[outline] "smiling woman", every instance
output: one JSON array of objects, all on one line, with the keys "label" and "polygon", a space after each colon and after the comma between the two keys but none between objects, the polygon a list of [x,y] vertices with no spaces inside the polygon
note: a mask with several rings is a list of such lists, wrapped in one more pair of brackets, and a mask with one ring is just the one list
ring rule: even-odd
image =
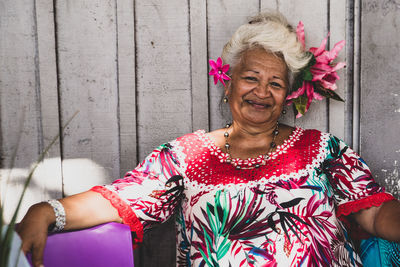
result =
[{"label": "smiling woman", "polygon": [[[137,167],[109,185],[97,186],[86,192],[61,199],[56,206],[64,205],[65,213],[46,203],[35,204],[23,219],[18,230],[22,238],[24,251],[33,250],[36,265],[41,264],[41,255],[49,226],[55,224],[69,230],[111,221],[129,224],[136,245],[143,241],[143,232],[175,215],[177,219],[177,265],[185,266],[360,266],[361,262],[349,237],[349,226],[356,225],[368,233],[400,242],[400,203],[375,182],[366,163],[340,139],[328,133],[289,126],[279,122],[289,92],[296,91],[298,96],[291,99],[294,103],[297,98],[314,98],[318,90],[329,90],[310,68],[323,61],[331,63],[338,51],[325,51],[324,44],[312,54],[305,49],[300,26],[297,31],[278,13],[261,13],[240,27],[224,48],[222,58],[212,63],[215,81],[221,81],[225,87],[225,94],[231,110],[233,122],[224,128],[207,133],[203,129],[185,135],[158,147]],[[330,75],[335,76],[337,70],[331,70]],[[299,89],[296,77],[301,81]]]}]

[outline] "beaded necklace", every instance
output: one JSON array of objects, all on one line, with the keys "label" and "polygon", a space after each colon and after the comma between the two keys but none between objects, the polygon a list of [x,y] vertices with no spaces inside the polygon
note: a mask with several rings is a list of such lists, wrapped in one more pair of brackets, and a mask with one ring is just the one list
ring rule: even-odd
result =
[{"label": "beaded necklace", "polygon": [[249,169],[258,168],[266,164],[267,160],[269,160],[270,156],[271,153],[274,148],[276,148],[276,144],[275,142],[276,138],[279,133],[279,122],[277,122],[274,130],[272,134],[272,141],[270,144],[269,149],[266,154],[262,154],[258,156],[254,162],[254,164],[250,163],[247,167],[243,167],[234,163],[232,157],[230,153],[230,150],[231,146],[228,141],[229,136],[228,129],[233,125],[228,123],[225,127],[226,131],[224,132],[225,142],[225,146],[228,156],[228,157],[225,161],[226,163],[234,165],[237,169]]}]

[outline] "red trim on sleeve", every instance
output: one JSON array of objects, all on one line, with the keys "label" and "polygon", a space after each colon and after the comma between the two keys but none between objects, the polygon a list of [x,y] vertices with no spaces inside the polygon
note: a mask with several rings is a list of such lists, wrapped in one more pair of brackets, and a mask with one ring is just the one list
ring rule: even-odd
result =
[{"label": "red trim on sleeve", "polygon": [[348,202],[338,206],[337,210],[336,211],[336,215],[340,220],[344,216],[346,216],[359,211],[363,209],[367,209],[373,206],[379,207],[382,203],[396,199],[393,196],[389,194],[384,192],[380,192],[380,193],[375,194],[361,199]]},{"label": "red trim on sleeve", "polygon": [[123,223],[129,225],[131,231],[136,233],[136,236],[133,241],[134,242],[133,247],[136,248],[138,243],[143,242],[143,226],[134,212],[130,206],[125,202],[115,193],[102,186],[96,186],[90,189],[90,190],[101,194],[104,198],[110,201],[113,207],[117,209],[119,215],[122,219]]},{"label": "red trim on sleeve", "polygon": [[371,236],[358,225],[355,221],[350,218],[346,217],[346,216],[359,211],[365,209],[375,206],[377,207],[386,202],[397,199],[391,195],[385,192],[381,192],[358,200],[351,201],[338,206],[336,211],[336,215],[346,226],[352,239],[359,240],[363,239],[367,239]]}]

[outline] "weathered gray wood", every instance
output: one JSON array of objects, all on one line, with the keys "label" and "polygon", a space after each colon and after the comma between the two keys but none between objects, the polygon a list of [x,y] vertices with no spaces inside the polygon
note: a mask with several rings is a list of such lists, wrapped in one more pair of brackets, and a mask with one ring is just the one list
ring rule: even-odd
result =
[{"label": "weathered gray wood", "polygon": [[[255,14],[259,11],[259,1],[254,0],[240,1],[228,1],[225,0],[221,1],[207,1],[208,35],[208,54],[210,59],[216,60],[221,55],[223,47],[230,39],[232,35],[240,25],[246,22],[248,17]],[[230,121],[228,109],[226,104],[223,104],[223,112],[222,114],[220,106],[223,93],[223,88],[221,84],[214,85],[213,78],[209,76],[209,86],[210,126],[210,130],[213,130],[224,127],[225,124]]]},{"label": "weathered gray wood", "polygon": [[[135,2],[136,35],[137,53],[137,73],[138,131],[139,159],[143,160],[155,147],[179,136],[192,131],[192,117],[191,112],[192,106],[190,60],[190,47],[189,18],[190,20],[188,1],[184,0],[156,1],[150,1],[143,0]],[[173,224],[167,224],[148,234],[150,238],[136,253],[142,255],[135,261],[141,266],[175,266],[175,233]]]},{"label": "weathered gray wood", "polygon": [[135,47],[134,4],[133,0],[127,1],[116,1],[117,9],[117,21],[118,45],[117,49],[118,57],[118,69],[119,115],[119,121],[120,133],[119,137],[120,141],[120,175],[123,176],[125,172],[129,171],[135,167],[137,163],[137,151],[136,118],[136,107],[135,66]]},{"label": "weathered gray wood", "polygon": [[[1,153],[4,168],[9,168],[12,163],[13,153],[18,145],[14,167],[16,168],[10,173],[8,169],[1,170],[0,175],[1,197],[5,206],[5,221],[9,220],[15,208],[32,163],[34,163],[48,141],[47,137],[55,132],[47,116],[42,116],[43,106],[51,95],[46,90],[42,91],[42,82],[45,87],[52,83],[40,76],[39,64],[41,59],[40,52],[42,47],[38,47],[39,38],[43,37],[47,29],[42,29],[39,34],[38,28],[49,18],[45,16],[37,21],[36,15],[43,11],[39,5],[35,10],[35,2],[29,1],[2,1],[0,8],[0,60],[2,67],[0,71],[0,105],[1,111],[0,126],[2,138]],[[47,177],[39,180],[37,176],[32,180],[21,207],[19,219],[32,203],[40,201],[51,196],[59,196],[61,188],[55,184],[54,191],[50,192],[46,187],[57,180],[61,184],[59,173],[55,167],[54,172],[54,180]],[[49,156],[58,156],[56,145]],[[42,64],[45,69],[46,64]]]},{"label": "weathered gray wood", "polygon": [[346,78],[345,91],[343,97],[345,100],[345,111],[344,118],[345,122],[344,135],[344,140],[348,145],[353,146],[353,96],[355,75],[354,68],[355,63],[358,64],[355,60],[355,55],[359,53],[359,50],[354,50],[355,44],[355,18],[354,1],[346,1],[346,52],[345,50],[346,58]]},{"label": "weathered gray wood", "polygon": [[[39,153],[38,141],[40,137],[41,130],[39,109],[40,99],[39,83],[35,67],[35,55],[37,55],[35,38],[36,34],[36,28],[34,18],[34,6],[32,1],[2,1],[0,12],[0,25],[1,29],[0,34],[0,60],[2,66],[0,69],[1,100],[2,148],[2,156],[5,157],[4,164],[7,167],[10,163],[10,158],[14,149],[17,144],[18,133],[21,133],[20,148],[17,155],[16,167],[20,167],[24,168],[28,166],[32,163],[32,159],[36,158]],[[24,120],[23,130],[20,127],[20,120]]]},{"label": "weathered gray wood", "polygon": [[192,97],[192,126],[193,130],[202,129],[209,130],[208,86],[207,79],[207,70],[208,66],[207,55],[207,18],[206,1],[190,1],[190,35],[191,45],[190,49],[191,63],[191,75]]},{"label": "weathered gray wood", "polygon": [[362,59],[361,64],[361,102],[360,131],[361,135],[360,142],[360,153],[369,164],[378,181],[387,185],[388,190],[399,196],[399,175],[400,146],[398,141],[400,120],[400,89],[399,72],[400,61],[398,50],[400,43],[400,8],[393,2],[375,4],[376,1],[363,1],[361,23],[362,23],[361,48]]},{"label": "weathered gray wood", "polygon": [[361,21],[361,0],[355,0],[354,3],[354,47],[353,70],[353,81],[352,104],[352,146],[355,151],[359,152],[360,142],[360,96],[361,86],[360,82],[362,54],[361,51],[361,28],[362,30]]},{"label": "weathered gray wood", "polygon": [[48,0],[42,1],[35,1],[36,5],[37,37],[37,46],[38,56],[36,64],[37,72],[39,76],[40,88],[40,97],[41,105],[40,116],[42,127],[42,137],[43,150],[47,147],[54,138],[58,136],[56,143],[52,145],[45,158],[46,162],[52,162],[51,169],[51,175],[44,176],[36,175],[34,182],[40,185],[44,190],[42,200],[62,197],[62,176],[61,163],[60,140],[59,110],[58,101],[56,49],[53,1]]},{"label": "weathered gray wood", "polygon": [[[330,1],[329,10],[329,28],[330,34],[329,45],[329,49],[332,49],[337,42],[346,39],[346,1]],[[349,121],[346,120],[345,112],[347,112],[345,103],[333,100],[329,100],[329,111],[328,116],[329,122],[329,127],[328,131],[343,140],[345,136],[345,128],[349,125]],[[340,78],[337,82],[338,89],[336,91],[345,101],[347,80],[347,69],[342,69],[338,71]],[[342,61],[347,62],[346,57],[346,46],[340,52],[334,63]],[[348,45],[347,39],[345,44]]]},{"label": "weathered gray wood", "polygon": [[136,1],[136,16],[137,72],[138,130],[139,156],[140,162],[157,146],[184,134],[192,131],[191,119],[191,90],[190,63],[189,22],[188,1],[178,0],[165,2],[161,0],[157,1]]},{"label": "weathered gray wood", "polygon": [[63,124],[79,109],[79,114],[67,128],[62,146],[63,158],[68,159],[86,158],[96,162],[88,169],[101,166],[97,173],[106,173],[105,177],[96,177],[89,182],[88,178],[80,174],[86,171],[76,167],[68,170],[69,165],[63,164],[64,182],[64,190],[67,195],[89,188],[94,185],[109,182],[120,176],[119,156],[118,99],[116,11],[115,0],[99,1],[57,1],[57,42],[58,50],[61,120]]},{"label": "weathered gray wood", "polygon": [[[327,0],[320,0],[302,1],[300,5],[296,0],[278,0],[279,11],[283,13],[294,27],[296,27],[299,21],[303,21],[305,29],[305,38],[306,48],[313,47],[319,47],[323,39],[328,34],[327,24],[328,20],[327,13],[327,6],[328,8]],[[324,131],[328,131],[328,121],[326,100],[321,101],[314,101],[305,116],[295,120],[295,124],[305,128],[313,128]]]}]

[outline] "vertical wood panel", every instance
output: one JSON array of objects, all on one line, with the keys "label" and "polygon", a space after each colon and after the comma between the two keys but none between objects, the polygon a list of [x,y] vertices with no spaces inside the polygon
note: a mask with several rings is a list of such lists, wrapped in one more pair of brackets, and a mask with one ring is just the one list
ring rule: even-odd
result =
[{"label": "vertical wood panel", "polygon": [[134,0],[117,2],[117,18],[118,48],[118,76],[119,98],[119,107],[120,147],[120,175],[123,176],[125,172],[129,171],[135,167],[137,163],[137,151],[136,116],[136,102],[135,71],[135,37],[134,14]]},{"label": "vertical wood panel", "polygon": [[[43,148],[47,147],[52,140],[58,135],[60,130],[59,119],[58,93],[57,82],[56,49],[53,1],[51,0],[42,0],[40,1],[35,1],[36,5],[37,37],[37,48],[38,54],[37,67],[39,76],[41,108],[40,112],[42,128],[42,138]],[[58,141],[51,147],[42,166],[37,171],[33,182],[42,186],[44,190],[42,200],[62,197],[62,172],[61,168],[60,137],[57,137]]]},{"label": "vertical wood panel", "polygon": [[181,0],[167,1],[143,1],[136,2],[137,67],[138,115],[139,161],[143,160],[156,146],[192,131],[191,118],[191,97],[190,64],[189,23],[188,1]]},{"label": "vertical wood panel", "polygon": [[[0,36],[0,58],[1,66],[0,70],[1,100],[2,157],[5,157],[4,164],[7,167],[10,163],[10,158],[14,149],[17,144],[19,132],[21,134],[20,147],[17,156],[16,167],[25,168],[30,165],[39,153],[40,126],[40,101],[39,82],[35,67],[35,58],[37,54],[35,36],[36,38],[36,29],[34,13],[34,5],[32,1],[2,1],[0,11],[0,25],[1,29]],[[24,119],[23,129],[20,129],[20,122]]]},{"label": "vertical wood panel", "polygon": [[[117,118],[118,110],[118,104],[116,36],[116,9],[114,0],[99,1],[57,1],[57,31],[59,70],[59,79],[61,106],[61,117],[63,124],[79,109],[79,114],[67,128],[63,143],[63,159],[69,159],[86,158],[90,159],[95,163],[79,165],[76,161],[63,162],[64,184],[64,190],[67,195],[85,190],[96,184],[100,184],[111,181],[120,175],[119,160],[119,131]],[[98,170],[98,177],[89,177],[81,174],[88,169]]]},{"label": "vertical wood panel", "polygon": [[190,36],[191,52],[190,50],[191,60],[192,102],[192,130],[202,129],[209,130],[208,90],[207,75],[208,62],[207,57],[207,18],[206,1],[190,1]]},{"label": "vertical wood panel", "polygon": [[369,164],[378,181],[387,185],[388,190],[399,196],[399,164],[400,146],[398,140],[398,131],[400,123],[400,89],[399,72],[400,60],[398,54],[400,30],[400,10],[394,3],[378,4],[373,1],[363,1],[361,23],[362,21],[361,50],[362,59],[361,64],[361,103],[360,130],[361,134],[360,145],[360,152]]},{"label": "vertical wood panel", "polygon": [[[14,169],[9,176],[8,169],[0,169],[0,178],[1,196],[5,206],[5,220],[9,221],[17,204],[18,199],[32,163],[38,158],[47,140],[48,134],[52,134],[51,127],[48,127],[47,120],[41,116],[42,98],[46,100],[47,94],[46,89],[42,92],[41,81],[46,85],[46,81],[42,80],[38,67],[40,60],[37,31],[38,24],[47,18],[37,21],[36,16],[35,3],[31,1],[2,1],[0,5],[0,60],[1,64],[0,73],[0,117],[2,139],[1,154],[4,168],[10,167],[14,150],[19,147],[16,155]],[[50,194],[46,187],[51,181],[47,179],[40,179],[36,176],[31,182],[30,186],[25,195],[18,218],[20,219],[31,203],[40,201],[58,193]],[[56,170],[54,179],[60,178]],[[6,184],[8,177],[12,179]],[[53,149],[52,156],[57,151]],[[45,133],[45,137],[41,134]]]},{"label": "vertical wood panel", "polygon": [[[192,107],[190,49],[189,0],[178,0],[164,1],[160,0],[152,1],[142,0],[136,2],[135,12],[136,26],[137,61],[137,72],[138,130],[139,160],[143,160],[156,146],[182,135],[192,131],[192,118],[191,111]],[[135,255],[139,254],[139,258],[135,260],[138,266],[174,266],[176,261],[175,256],[175,232],[173,220],[169,223],[159,226],[146,234],[144,243]]]},{"label": "vertical wood panel", "polygon": [[[329,29],[330,33],[329,44],[329,49],[332,49],[336,43],[346,38],[346,1],[329,1]],[[347,103],[345,103],[333,100],[329,100],[329,127],[328,131],[343,140],[345,136],[345,128],[349,126],[349,122],[346,119],[345,113],[350,111],[346,109]],[[347,102],[346,96],[347,74],[347,69],[343,69],[338,71],[340,78],[337,82],[338,89],[335,91]],[[348,62],[346,58],[346,48],[349,43],[347,39],[346,42],[346,46],[340,52],[334,63],[342,61]]]},{"label": "vertical wood panel", "polygon": [[[230,39],[233,34],[239,26],[246,22],[248,17],[255,14],[259,11],[259,0],[233,1],[222,0],[220,1],[207,1],[208,35],[208,54],[209,58],[215,60],[221,56],[223,47]],[[209,88],[210,126],[210,130],[213,130],[224,127],[225,124],[230,121],[230,115],[226,104],[223,104],[223,108],[222,113],[220,107],[223,94],[223,88],[221,84],[214,85],[212,77],[209,77]]]},{"label": "vertical wood panel", "polygon": [[[305,38],[306,48],[313,47],[318,47],[323,39],[328,34],[327,23],[328,19],[327,0],[320,0],[302,1],[301,6],[296,0],[278,0],[279,11],[283,13],[288,19],[291,24],[296,27],[299,21],[303,21],[305,30]],[[326,100],[321,101],[314,101],[306,115],[300,118],[295,120],[295,124],[305,128],[313,128],[324,131],[328,131],[328,117]]]}]

